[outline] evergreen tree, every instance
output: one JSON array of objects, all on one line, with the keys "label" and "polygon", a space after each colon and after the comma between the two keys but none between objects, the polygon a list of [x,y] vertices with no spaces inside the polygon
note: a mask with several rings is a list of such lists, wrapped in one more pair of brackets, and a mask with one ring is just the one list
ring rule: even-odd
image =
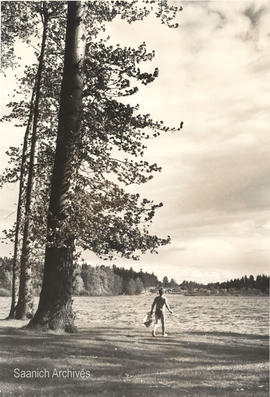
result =
[{"label": "evergreen tree", "polygon": [[137,289],[136,286],[136,281],[135,283],[134,279],[129,279],[127,283],[126,289],[126,293],[129,295],[133,295],[135,294]]},{"label": "evergreen tree", "polygon": [[169,281],[167,276],[166,275],[163,279],[162,284],[164,288],[167,288],[169,285]]},{"label": "evergreen tree", "polygon": [[138,294],[142,293],[143,289],[144,291],[144,286],[142,281],[141,278],[137,277],[135,280],[136,288],[136,294]]},{"label": "evergreen tree", "polygon": [[172,277],[169,283],[169,286],[172,288],[174,288],[178,286],[178,285],[174,279]]}]

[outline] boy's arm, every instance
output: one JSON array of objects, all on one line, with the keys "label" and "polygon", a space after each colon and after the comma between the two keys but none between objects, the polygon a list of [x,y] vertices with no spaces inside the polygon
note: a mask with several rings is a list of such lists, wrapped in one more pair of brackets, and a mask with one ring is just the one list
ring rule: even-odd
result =
[{"label": "boy's arm", "polygon": [[154,307],[156,304],[156,298],[155,298],[152,305],[151,309],[150,313],[151,311],[151,315],[153,313]]},{"label": "boy's arm", "polygon": [[173,312],[170,308],[168,304],[166,297],[165,299],[165,305],[168,311],[172,314]]}]

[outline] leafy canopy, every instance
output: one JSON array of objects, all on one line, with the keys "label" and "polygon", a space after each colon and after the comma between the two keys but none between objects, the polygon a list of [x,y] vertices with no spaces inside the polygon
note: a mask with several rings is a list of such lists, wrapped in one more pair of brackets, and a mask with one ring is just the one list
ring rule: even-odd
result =
[{"label": "leafy canopy", "polygon": [[[158,76],[158,68],[154,68],[152,73],[143,71],[142,63],[154,60],[154,51],[148,52],[144,42],[136,48],[124,47],[111,44],[109,38],[103,38],[107,23],[119,16],[130,23],[144,18],[152,12],[170,27],[178,27],[173,21],[179,7],[172,7],[165,1],[105,1],[84,2],[84,23],[86,27],[86,51],[84,64],[81,71],[84,77],[81,135],[73,161],[74,170],[63,216],[55,221],[56,228],[48,231],[50,243],[54,246],[64,246],[68,236],[72,236],[79,248],[91,250],[101,257],[112,259],[116,254],[137,259],[139,252],[155,252],[158,247],[169,242],[169,238],[160,238],[149,233],[149,227],[156,210],[162,203],[156,204],[145,198],[141,199],[139,194],[130,194],[124,186],[144,183],[153,178],[153,174],[161,170],[156,163],[150,164],[143,159],[147,141],[160,135],[161,132],[176,131],[176,129],[164,126],[162,121],[154,121],[149,114],[140,114],[138,105],[134,106],[121,99],[137,93],[140,84],[147,85],[153,82]],[[32,207],[31,218],[33,246],[43,248],[45,243],[48,202],[55,149],[64,52],[66,2],[13,2],[3,6],[4,24],[3,46],[12,49],[17,38],[29,43],[35,37],[39,37],[40,23],[45,7],[49,18],[47,46],[45,52],[45,66],[43,71],[38,129],[38,149],[36,161],[37,175],[35,185],[34,203]],[[37,65],[26,65],[24,76],[18,80],[18,87],[16,93],[27,93],[23,100],[9,102],[10,114],[1,120],[6,121],[16,120],[21,125],[26,125],[29,112],[29,100]],[[10,161],[12,166],[7,169],[2,178],[3,182],[16,182],[21,153],[18,148],[10,148]],[[14,59],[13,54],[4,66],[9,66]],[[37,60],[40,53],[35,49]]]}]

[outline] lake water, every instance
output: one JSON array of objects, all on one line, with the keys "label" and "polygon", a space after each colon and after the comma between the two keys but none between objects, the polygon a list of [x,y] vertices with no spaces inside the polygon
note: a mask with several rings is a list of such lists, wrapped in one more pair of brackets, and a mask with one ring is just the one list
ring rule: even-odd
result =
[{"label": "lake water", "polygon": [[[167,318],[168,329],[176,330],[180,332],[191,332],[195,331],[208,332],[222,332],[261,335],[268,335],[269,329],[269,301],[268,297],[246,297],[224,296],[192,296],[168,295],[168,300],[171,307],[174,312],[173,316],[168,313]],[[141,295],[137,296],[99,297],[74,297],[74,307],[76,314],[76,323],[79,328],[90,328],[99,326],[137,328],[138,326],[144,328],[142,320],[146,312],[149,311],[155,295]],[[0,297],[0,318],[4,318],[8,315],[10,302],[10,298]],[[36,305],[39,299],[36,299]]]}]

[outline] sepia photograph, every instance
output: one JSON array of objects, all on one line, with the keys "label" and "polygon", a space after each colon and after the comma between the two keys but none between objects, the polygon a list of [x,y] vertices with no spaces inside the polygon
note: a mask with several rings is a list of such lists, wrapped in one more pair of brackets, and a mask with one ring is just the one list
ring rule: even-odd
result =
[{"label": "sepia photograph", "polygon": [[0,396],[45,397],[79,396],[104,397],[269,397],[270,159],[270,49],[270,0],[165,0],[1,1],[0,146]]}]

